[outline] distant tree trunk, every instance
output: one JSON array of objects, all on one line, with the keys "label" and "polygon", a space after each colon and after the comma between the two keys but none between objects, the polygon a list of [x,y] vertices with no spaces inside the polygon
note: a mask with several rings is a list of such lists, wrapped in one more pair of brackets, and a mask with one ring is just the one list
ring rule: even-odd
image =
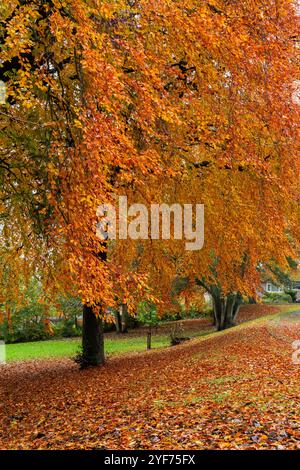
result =
[{"label": "distant tree trunk", "polygon": [[234,312],[236,301],[236,294],[228,294],[226,298],[225,314],[224,321],[224,329],[234,326]]},{"label": "distant tree trunk", "polygon": [[123,333],[127,333],[128,331],[128,316],[127,305],[125,304],[121,304],[119,308],[121,321],[121,332]]},{"label": "distant tree trunk", "polygon": [[236,296],[236,300],[233,309],[233,321],[234,325],[236,325],[236,321],[239,311],[243,299],[241,294],[239,292]]},{"label": "distant tree trunk", "polygon": [[224,309],[224,305],[222,300],[220,296],[216,295],[214,295],[213,298],[213,305],[214,321],[214,325],[218,331],[222,329],[223,320],[224,312],[223,314]]},{"label": "distant tree trunk", "polygon": [[233,293],[223,296],[221,288],[217,285],[212,285],[206,284],[203,279],[196,278],[196,283],[200,286],[204,288],[211,295],[213,303],[214,324],[218,331],[226,329],[236,325],[236,321],[239,310],[240,305],[242,302],[242,297],[240,293]]},{"label": "distant tree trunk", "polygon": [[8,327],[8,331],[11,331],[12,324],[11,315],[11,311],[10,306],[6,304],[5,308],[6,310],[7,323]]},{"label": "distant tree trunk", "polygon": [[121,333],[122,328],[121,325],[121,320],[120,313],[117,311],[114,312],[115,321],[116,331],[117,333]]},{"label": "distant tree trunk", "polygon": [[104,347],[104,340],[102,320],[94,314],[92,307],[86,306],[86,304],[83,308],[82,342],[83,356],[83,367],[92,366],[96,366],[104,364],[105,360]]},{"label": "distant tree trunk", "polygon": [[218,331],[219,331],[235,326],[238,313],[241,302],[241,298],[240,294],[229,294],[226,296],[222,297],[219,292],[215,291],[213,295],[214,316],[215,320],[215,325]]},{"label": "distant tree trunk", "polygon": [[213,307],[211,317],[212,315],[212,325],[215,326],[216,326],[216,317],[214,307],[214,302],[212,298],[212,303]]}]

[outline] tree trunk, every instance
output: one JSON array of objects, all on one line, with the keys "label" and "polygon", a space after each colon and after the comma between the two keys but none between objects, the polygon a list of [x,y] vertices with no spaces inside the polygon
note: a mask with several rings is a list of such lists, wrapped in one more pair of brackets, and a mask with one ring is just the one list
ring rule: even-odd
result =
[{"label": "tree trunk", "polygon": [[228,294],[226,298],[225,314],[224,325],[224,329],[232,327],[234,324],[233,314],[236,301],[236,295],[234,294]]},{"label": "tree trunk", "polygon": [[218,331],[226,329],[236,325],[236,320],[239,310],[240,305],[242,302],[242,296],[239,292],[229,294],[223,297],[221,287],[217,285],[211,285],[207,284],[203,279],[196,278],[196,284],[204,288],[211,295],[213,302],[214,325]]},{"label": "tree trunk", "polygon": [[6,304],[5,308],[6,308],[7,323],[8,327],[8,331],[11,331],[12,324],[11,315],[11,311],[10,306]]},{"label": "tree trunk", "polygon": [[219,330],[219,323],[220,313],[219,315],[220,309],[220,305],[217,298],[213,297],[213,309],[214,321],[213,323],[217,330]]},{"label": "tree trunk", "polygon": [[214,315],[215,321],[215,325],[218,331],[224,329],[224,317],[225,313],[224,311],[225,309],[224,300],[220,295],[216,294],[214,294],[213,299]]},{"label": "tree trunk", "polygon": [[82,358],[82,367],[92,366],[96,366],[104,364],[105,360],[104,347],[104,340],[102,320],[94,314],[92,307],[86,306],[86,304],[83,308],[82,342],[82,347],[83,351]]},{"label": "tree trunk", "polygon": [[128,315],[127,308],[126,304],[121,304],[120,307],[121,326],[121,332],[123,333],[127,333],[128,331]]},{"label": "tree trunk", "polygon": [[115,311],[114,313],[115,321],[116,331],[118,334],[121,333],[121,318],[119,312]]},{"label": "tree trunk", "polygon": [[241,302],[241,298],[240,294],[229,294],[225,297],[221,297],[220,292],[214,292],[213,299],[215,325],[218,331],[220,331],[232,327],[236,325],[236,320]]},{"label": "tree trunk", "polygon": [[234,325],[236,325],[236,321],[239,311],[241,304],[243,299],[241,294],[239,292],[236,297],[235,306],[234,304],[233,311],[233,319]]},{"label": "tree trunk", "polygon": [[236,321],[242,299],[242,297],[239,293],[237,294],[228,294],[226,297],[222,298],[218,295],[214,294],[214,310],[216,322],[216,326],[218,331],[226,329],[236,325]]}]

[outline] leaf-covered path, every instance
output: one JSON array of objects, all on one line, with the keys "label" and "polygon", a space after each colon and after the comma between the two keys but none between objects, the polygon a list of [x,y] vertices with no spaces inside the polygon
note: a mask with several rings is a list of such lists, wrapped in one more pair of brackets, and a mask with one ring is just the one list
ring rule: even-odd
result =
[{"label": "leaf-covered path", "polygon": [[68,360],[31,361],[0,366],[1,386],[0,448],[35,449],[39,448],[136,449],[298,449],[300,440],[299,397],[300,366],[292,362],[292,342],[300,338],[300,314],[290,313],[269,320],[262,319],[210,337],[194,340],[179,347],[112,358],[103,368],[80,371]]}]

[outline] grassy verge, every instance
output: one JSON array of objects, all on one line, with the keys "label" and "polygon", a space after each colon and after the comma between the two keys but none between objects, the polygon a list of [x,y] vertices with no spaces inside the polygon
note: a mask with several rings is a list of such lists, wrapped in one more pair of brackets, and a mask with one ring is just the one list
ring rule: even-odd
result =
[{"label": "grassy verge", "polygon": [[[41,358],[49,358],[70,357],[75,355],[79,348],[81,343],[80,339],[59,339],[55,340],[10,344],[6,345],[6,361],[9,362],[19,360],[25,360]],[[131,352],[145,350],[146,348],[146,337],[127,338],[114,339],[106,338],[105,345],[106,354],[111,354]],[[166,336],[161,336],[157,337],[154,337],[152,343],[153,348],[165,347],[169,345],[169,338]]]},{"label": "grassy verge", "polygon": [[[81,339],[53,339],[53,340],[34,342],[11,344],[6,345],[6,362],[35,359],[70,357],[74,356],[80,347]],[[108,355],[142,351],[146,350],[146,334],[145,332],[139,336],[133,337],[129,336],[119,337],[107,335],[105,339],[105,350]],[[258,323],[281,316],[294,311],[300,311],[300,305],[280,306],[280,312],[274,316],[274,314],[264,316],[254,320],[250,320],[234,328],[243,329],[247,324]],[[170,345],[170,339],[169,334],[154,334],[152,338],[152,348],[162,348]],[[227,334],[229,330],[218,332],[204,331],[199,329],[198,331],[184,331],[185,336],[197,338],[198,337],[208,338],[215,335],[220,335]]]},{"label": "grassy verge", "polygon": [[[50,358],[72,357],[76,354],[82,341],[78,338],[74,339],[56,339],[44,341],[10,344],[6,344],[6,362],[23,360]],[[105,351],[108,355],[142,351],[146,350],[146,334],[135,337],[126,336],[118,337],[114,336],[105,338]],[[152,348],[155,349],[170,346],[170,338],[168,333],[163,335],[152,335]],[[198,334],[193,331],[188,331],[184,334],[190,337],[200,336],[204,333],[199,330]]]}]

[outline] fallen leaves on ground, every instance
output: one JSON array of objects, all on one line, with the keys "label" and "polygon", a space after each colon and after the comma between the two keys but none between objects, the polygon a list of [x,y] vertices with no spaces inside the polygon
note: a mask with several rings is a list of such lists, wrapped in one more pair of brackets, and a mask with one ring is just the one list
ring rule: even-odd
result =
[{"label": "fallen leaves on ground", "polygon": [[69,360],[32,361],[1,366],[1,387],[0,448],[6,449],[298,449],[300,436],[299,423],[299,384],[300,366],[292,363],[292,342],[300,338],[300,314],[291,313],[280,317],[242,326],[208,338],[196,339],[175,348],[116,357],[109,360],[104,367],[81,371]]}]

